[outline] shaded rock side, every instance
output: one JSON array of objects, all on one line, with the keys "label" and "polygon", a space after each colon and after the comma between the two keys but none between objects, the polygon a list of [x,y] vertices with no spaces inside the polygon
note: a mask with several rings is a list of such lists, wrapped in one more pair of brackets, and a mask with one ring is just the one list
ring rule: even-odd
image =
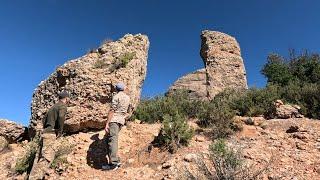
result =
[{"label": "shaded rock side", "polygon": [[0,119],[0,136],[4,137],[8,142],[9,143],[14,143],[18,141],[26,139],[27,134],[26,127],[23,126],[14,122],[4,119]]},{"label": "shaded rock side", "polygon": [[206,71],[203,67],[203,69],[200,69],[192,73],[186,75],[180,78],[170,87],[169,92],[170,93],[172,93],[177,90],[187,90],[189,95],[190,99],[206,99],[207,95],[206,82]]},{"label": "shaded rock side", "polygon": [[206,30],[201,33],[201,47],[200,54],[204,62],[206,68],[207,80],[207,85],[208,97],[211,99],[217,94],[222,91],[226,88],[235,88],[239,89],[243,88],[247,88],[247,84],[246,75],[244,64],[242,59],[239,45],[235,38],[223,33],[215,31],[210,31]]},{"label": "shaded rock side", "polygon": [[149,41],[147,36],[139,34],[135,35],[128,34],[116,41],[107,41],[97,49],[79,58],[67,62],[63,65],[55,70],[46,80],[41,82],[33,94],[31,110],[32,115],[30,125],[30,129],[35,130],[42,128],[42,120],[47,110],[58,101],[58,93],[62,91],[67,90],[70,94],[71,101],[68,108],[67,118],[65,124],[65,131],[69,133],[81,131],[89,129],[100,129],[104,127],[112,98],[114,90],[114,85],[119,82],[124,82],[128,88],[128,93],[131,99],[131,105],[134,109],[137,105],[140,99],[141,89],[146,75],[147,67],[147,61],[149,45]]}]

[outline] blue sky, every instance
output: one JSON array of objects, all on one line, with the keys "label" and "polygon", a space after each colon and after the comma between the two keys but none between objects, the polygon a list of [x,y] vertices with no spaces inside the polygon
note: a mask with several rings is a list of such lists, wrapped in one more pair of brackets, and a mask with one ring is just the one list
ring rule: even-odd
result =
[{"label": "blue sky", "polygon": [[241,0],[200,0],[196,1],[152,0],[103,0],[27,0],[0,0],[0,80],[1,84],[0,95],[0,118],[7,118],[27,125],[30,117],[30,104],[33,92],[39,83],[52,73],[55,68],[67,61],[83,55],[90,49],[96,47],[105,39],[117,39],[128,33],[142,33],[148,35],[151,43],[149,54],[148,73],[143,89],[143,96],[151,96],[164,93],[173,82],[182,75],[203,67],[203,63],[199,55],[200,43],[200,32],[205,29],[221,31],[236,37],[240,44],[247,72],[249,86],[261,87],[265,85],[265,79],[260,73],[260,69],[265,62],[268,54],[274,52],[286,56],[289,48],[293,48],[297,50],[306,49],[312,52],[320,52],[320,1],[304,0]]}]

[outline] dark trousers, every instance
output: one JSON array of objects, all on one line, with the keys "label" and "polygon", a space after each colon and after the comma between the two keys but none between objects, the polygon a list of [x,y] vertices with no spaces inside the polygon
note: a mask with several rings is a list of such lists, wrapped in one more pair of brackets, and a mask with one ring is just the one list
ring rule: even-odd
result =
[{"label": "dark trousers", "polygon": [[107,137],[108,150],[109,164],[115,164],[120,163],[120,159],[118,155],[118,136],[122,126],[121,124],[113,122],[112,121],[109,125],[109,133]]}]

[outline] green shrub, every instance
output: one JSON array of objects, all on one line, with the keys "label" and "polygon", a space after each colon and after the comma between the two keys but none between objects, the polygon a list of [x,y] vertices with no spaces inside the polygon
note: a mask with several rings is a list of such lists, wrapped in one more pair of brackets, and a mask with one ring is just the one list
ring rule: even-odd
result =
[{"label": "green shrub", "polygon": [[122,55],[120,55],[117,59],[118,63],[118,67],[116,68],[122,68],[126,67],[129,62],[134,58],[136,54],[133,52],[129,52],[131,53],[125,53]]},{"label": "green shrub", "polygon": [[31,170],[33,163],[40,145],[40,138],[39,136],[35,136],[33,140],[28,143],[24,146],[24,154],[19,158],[18,159],[15,166],[15,171],[20,174],[24,174],[23,173]]},{"label": "green shrub", "polygon": [[54,159],[51,163],[50,166],[51,168],[56,170],[57,171],[65,170],[68,165],[67,158],[66,156],[72,152],[75,146],[75,144],[70,143],[67,139],[63,138],[59,140],[59,145],[56,150],[55,153]]},{"label": "green shrub", "polygon": [[193,168],[193,172],[191,172],[186,168],[182,170],[179,170],[180,174],[179,179],[191,179],[195,180],[199,179],[220,180],[246,180],[261,179],[264,172],[268,171],[273,162],[273,156],[265,165],[257,167],[257,164],[253,164],[249,165],[243,157],[242,152],[238,149],[228,147],[224,139],[219,139],[212,143],[209,147],[210,159],[205,161],[203,156],[199,156],[196,161],[196,168]]},{"label": "green shrub", "polygon": [[162,123],[163,125],[162,129],[161,129],[159,134],[155,139],[153,142],[154,145],[160,147],[167,149],[172,153],[175,153],[177,149],[183,145],[183,146],[187,146],[192,137],[194,133],[193,129],[191,129],[187,123],[185,118],[177,113],[173,115],[166,115],[162,118],[164,119]]},{"label": "green shrub", "polygon": [[265,75],[269,83],[278,84],[282,86],[288,85],[288,84],[293,82],[306,83],[320,83],[320,54],[310,54],[305,52],[296,57],[292,51],[291,56],[287,59],[275,54],[268,55],[268,60],[261,71],[263,75]]},{"label": "green shrub", "polygon": [[94,68],[98,69],[102,69],[108,67],[109,66],[103,59],[100,59],[96,60],[96,61],[94,65]]},{"label": "green shrub", "polygon": [[238,97],[234,99],[235,100],[231,103],[232,109],[236,110],[240,116],[258,116],[263,115],[267,117],[269,117],[272,112],[274,111],[274,107],[273,103],[276,102],[274,101],[281,98],[279,87],[270,85],[265,88],[262,89],[252,88],[244,92],[240,93],[238,93]]},{"label": "green shrub", "polygon": [[281,95],[284,100],[289,103],[299,105],[301,108],[301,113],[310,118],[315,118],[319,119],[320,117],[320,98],[319,94],[320,90],[320,84],[310,83],[298,84],[300,83],[292,83],[287,86],[283,87],[282,86],[282,91]]},{"label": "green shrub", "polygon": [[215,97],[212,101],[207,103],[203,103],[202,106],[203,111],[198,113],[199,124],[206,127],[211,127],[213,132],[213,137],[216,138],[223,138],[233,133],[234,129],[233,128],[233,118],[236,114],[236,111],[232,108],[231,104],[236,97],[237,94],[235,90],[227,90],[223,92],[215,96]]},{"label": "green shrub", "polygon": [[224,140],[220,139],[219,138],[216,142],[210,145],[210,149],[211,157],[215,171],[215,175],[219,178],[217,179],[225,180],[237,179],[237,174],[242,170],[243,160],[239,151],[235,151],[227,146]]},{"label": "green shrub", "polygon": [[183,116],[190,118],[196,117],[202,107],[205,102],[190,100],[188,96],[187,91],[183,90],[173,92],[175,93],[169,94],[165,96],[158,96],[153,98],[140,100],[141,101],[131,119],[138,119],[148,123],[153,123],[158,121],[162,121],[165,114],[173,115],[177,112]]}]

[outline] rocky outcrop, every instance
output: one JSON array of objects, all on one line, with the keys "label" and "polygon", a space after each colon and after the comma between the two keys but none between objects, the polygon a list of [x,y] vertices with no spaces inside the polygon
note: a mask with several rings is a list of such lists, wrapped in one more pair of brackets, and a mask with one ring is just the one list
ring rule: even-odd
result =
[{"label": "rocky outcrop", "polygon": [[114,90],[114,85],[118,82],[124,82],[128,88],[128,93],[131,98],[131,104],[134,109],[139,101],[142,86],[146,75],[146,71],[149,41],[147,36],[139,34],[135,35],[127,34],[122,38],[114,42],[108,41],[104,43],[101,47],[77,59],[69,61],[54,71],[49,78],[41,82],[33,94],[32,105],[31,109],[32,113],[30,128],[34,130],[42,128],[42,120],[48,108],[49,108],[58,101],[58,93],[65,90],[71,93],[71,101],[68,110],[67,119],[65,123],[65,128],[66,132],[76,132],[88,129],[100,129],[104,127]]},{"label": "rocky outcrop", "polygon": [[25,139],[27,135],[26,127],[23,126],[14,122],[4,119],[0,119],[0,136],[4,137],[9,143],[12,143]]},{"label": "rocky outcrop", "polygon": [[246,89],[247,85],[246,74],[244,64],[242,59],[239,45],[235,38],[223,33],[215,31],[210,31],[206,30],[201,33],[201,49],[200,54],[204,62],[206,68],[207,78],[207,89],[209,98],[213,98],[217,94],[226,88],[233,88],[242,89],[240,88]]},{"label": "rocky outcrop", "polygon": [[301,107],[297,105],[284,104],[281,100],[277,100],[274,104],[275,105],[275,109],[274,116],[277,118],[282,119],[297,118],[301,118],[304,116],[299,112],[301,108]]},{"label": "rocky outcrop", "polygon": [[7,148],[9,143],[8,143],[7,139],[2,136],[0,136],[0,153]]},{"label": "rocky outcrop", "polygon": [[188,91],[188,92],[190,99],[205,99],[207,95],[206,86],[206,70],[204,69],[200,69],[192,73],[186,75],[180,78],[170,87],[169,92],[169,93],[173,93],[174,91],[183,89]]},{"label": "rocky outcrop", "polygon": [[199,100],[213,99],[215,95],[227,88],[246,89],[247,85],[246,74],[245,69],[241,55],[239,44],[237,42],[234,38],[226,34],[220,32],[204,30],[201,35],[201,47],[200,54],[204,62],[205,68],[192,73],[188,74],[177,80],[169,90],[169,93],[175,90],[180,89],[184,89],[190,92],[189,94],[191,99],[201,99]]}]

